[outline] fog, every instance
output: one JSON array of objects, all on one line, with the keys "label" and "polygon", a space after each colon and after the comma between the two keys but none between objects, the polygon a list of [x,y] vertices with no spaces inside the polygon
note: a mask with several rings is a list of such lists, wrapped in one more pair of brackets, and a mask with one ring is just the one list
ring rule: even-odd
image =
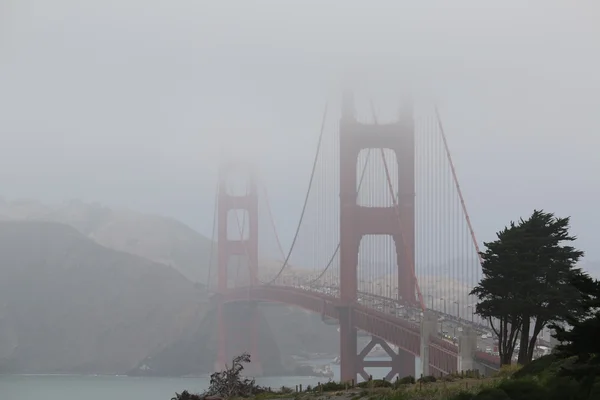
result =
[{"label": "fog", "polygon": [[87,1],[0,0],[0,194],[8,198],[33,198],[52,203],[75,198],[175,217],[210,236],[216,173],[221,149],[243,148],[260,160],[262,176],[269,188],[276,215],[288,243],[302,204],[325,102],[337,104],[343,87],[350,85],[365,99],[371,98],[382,108],[393,109],[408,90],[439,105],[473,222],[481,240],[488,240],[504,224],[537,208],[573,216],[573,230],[590,259],[600,259],[597,241],[600,193],[598,148],[600,127],[600,25],[600,6],[592,1],[406,1],[174,1],[138,0]]}]

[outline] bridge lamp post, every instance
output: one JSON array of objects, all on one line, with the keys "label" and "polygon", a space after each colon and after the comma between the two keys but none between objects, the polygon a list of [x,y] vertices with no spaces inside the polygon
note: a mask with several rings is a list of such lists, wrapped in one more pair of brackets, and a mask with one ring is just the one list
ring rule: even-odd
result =
[{"label": "bridge lamp post", "polygon": [[447,315],[446,304],[446,299],[444,298],[440,298],[440,301],[443,301],[443,312],[446,316]]},{"label": "bridge lamp post", "polygon": [[[447,314],[446,309],[446,299],[442,297],[442,298],[438,299],[443,302],[443,309],[444,319]],[[440,325],[441,334],[443,335],[443,321]]]},{"label": "bridge lamp post", "polygon": [[473,305],[468,305],[467,308],[468,310],[470,307],[471,311],[471,323],[474,323],[474,317],[475,309]]},{"label": "bridge lamp post", "polygon": [[433,310],[433,302],[434,298],[433,295],[429,294],[428,293],[427,297],[430,298],[431,302],[431,308],[429,309]]},{"label": "bridge lamp post", "polygon": [[457,305],[457,317],[459,321],[460,319],[460,305],[458,301],[454,301],[453,303]]}]

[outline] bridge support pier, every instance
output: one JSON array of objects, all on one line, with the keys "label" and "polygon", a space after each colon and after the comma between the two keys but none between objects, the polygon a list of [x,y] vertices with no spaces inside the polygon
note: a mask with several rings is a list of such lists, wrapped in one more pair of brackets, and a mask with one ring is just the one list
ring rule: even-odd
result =
[{"label": "bridge support pier", "polygon": [[226,337],[225,339],[226,331],[224,317],[224,306],[223,301],[219,300],[217,311],[217,340],[218,344],[217,351],[217,357],[215,362],[214,371],[217,372],[224,371],[226,368],[227,357],[226,346]]},{"label": "bridge support pier", "polygon": [[343,306],[338,308],[340,332],[340,373],[342,382],[349,382],[356,379],[358,370],[356,361],[357,357],[357,330],[352,320],[352,306]]},{"label": "bridge support pier", "polygon": [[[415,356],[400,349],[396,353],[383,339],[373,336],[371,340],[363,350],[358,353],[357,344],[357,330],[352,319],[353,311],[351,306],[340,306],[338,309],[340,332],[340,373],[342,382],[349,382],[356,379],[359,374],[363,379],[368,380],[369,376],[365,369],[371,367],[389,367],[390,370],[386,376],[386,380],[390,381],[397,375],[402,377],[415,375]],[[380,345],[392,360],[367,360],[365,359],[369,353],[376,345]]]},{"label": "bridge support pier", "polygon": [[225,370],[227,366],[231,366],[233,358],[238,356],[244,352],[250,354],[251,362],[243,367],[247,373],[252,376],[259,376],[263,375],[263,371],[259,356],[259,343],[258,321],[260,317],[259,312],[258,303],[252,302],[239,307],[233,304],[227,305],[220,303],[218,306],[218,322],[217,339],[218,343],[217,354],[217,359],[215,363],[215,371],[221,371]]},{"label": "bridge support pier", "polygon": [[475,359],[475,354],[477,350],[477,334],[470,326],[465,326],[459,338],[458,349],[458,372],[479,369]]},{"label": "bridge support pier", "polygon": [[[377,337],[372,337],[372,339],[359,354],[358,357],[359,367],[358,372],[364,380],[369,380],[369,375],[364,368],[373,367],[379,368],[388,367],[391,369],[385,377],[386,381],[391,381],[396,376],[402,377],[409,376],[414,376],[415,372],[415,357],[412,355],[401,350],[400,348],[397,354],[387,343],[387,342]],[[365,358],[376,345],[380,345],[385,352],[390,356],[391,360],[365,360]]]},{"label": "bridge support pier", "polygon": [[421,374],[424,376],[428,376],[432,375],[430,367],[430,337],[436,335],[437,331],[437,318],[435,314],[428,310],[426,310],[421,321],[420,335],[421,345],[420,343]]}]

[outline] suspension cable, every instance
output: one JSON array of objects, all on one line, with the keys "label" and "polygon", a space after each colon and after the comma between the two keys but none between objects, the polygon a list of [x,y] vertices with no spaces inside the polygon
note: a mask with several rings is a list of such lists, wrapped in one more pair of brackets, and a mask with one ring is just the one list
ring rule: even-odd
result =
[{"label": "suspension cable", "polygon": [[281,274],[287,266],[291,257],[294,248],[299,235],[300,230],[303,221],[311,191],[319,155],[320,153],[322,141],[328,109],[328,105],[326,104],[322,119],[320,132],[318,140],[317,147],[312,167],[309,183],[300,217],[293,240],[284,262],[278,273],[269,281],[264,284],[272,284]]},{"label": "suspension cable", "polygon": [[[395,196],[385,155],[384,149],[380,147],[380,152],[382,157],[388,188],[393,201],[393,205],[400,227],[400,234],[403,244],[405,257],[408,261],[412,279],[414,280],[419,301],[422,311],[425,311],[424,301],[420,289],[415,273],[415,267],[412,258],[412,251],[409,252],[409,247],[406,241],[403,230],[403,225],[400,213],[399,205]],[[375,123],[378,124],[373,102],[371,100],[371,107]]]},{"label": "suspension cable", "polygon": [[268,195],[266,185],[260,184],[263,191],[266,203],[268,215],[270,220],[271,226],[275,234],[278,249],[283,261],[286,256],[281,243],[279,235],[278,235],[271,206]]},{"label": "suspension cable", "polygon": [[[337,245],[326,266],[320,274],[315,278],[306,284],[310,286],[318,281],[327,271],[334,261],[336,256],[340,249],[341,244],[339,241]],[[371,153],[371,148],[367,149],[367,154],[365,158],[365,163],[362,170],[357,189],[357,193],[356,198],[358,199],[360,192],[364,179],[366,171],[369,161]]]},{"label": "suspension cable", "polygon": [[437,121],[441,134],[443,141],[445,152],[447,156],[450,166],[453,178],[459,197],[461,204],[462,209],[465,216],[472,240],[476,250],[480,263],[484,262],[481,256],[480,249],[476,237],[466,205],[458,179],[458,178],[453,161],[450,150],[448,145],[446,136],[441,120],[437,106],[435,106],[435,113]]}]

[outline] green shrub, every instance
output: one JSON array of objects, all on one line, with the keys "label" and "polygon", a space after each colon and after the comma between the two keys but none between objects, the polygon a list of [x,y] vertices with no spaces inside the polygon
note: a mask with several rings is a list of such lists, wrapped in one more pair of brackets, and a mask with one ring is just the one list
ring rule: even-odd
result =
[{"label": "green shrub", "polygon": [[554,379],[550,380],[547,384],[548,395],[547,400],[587,400],[587,396],[581,394],[582,389],[580,383],[569,377],[555,377]]},{"label": "green shrub", "polygon": [[257,385],[254,379],[244,378],[242,374],[244,368],[244,364],[250,363],[250,354],[244,353],[232,359],[232,366],[227,366],[225,370],[213,373],[210,377],[210,383],[208,389],[201,395],[190,394],[189,392],[185,391],[181,393],[176,393],[172,400],[199,400],[209,396],[214,396],[227,398],[236,397],[246,397],[255,396],[265,392],[266,389]]},{"label": "green shrub", "polygon": [[588,400],[591,400],[600,399],[600,378],[596,378],[591,388],[588,398]]},{"label": "green shrub", "polygon": [[537,376],[544,372],[548,371],[557,361],[560,362],[556,355],[551,354],[539,358],[522,367],[513,373],[513,377],[518,379],[526,377]]},{"label": "green shrub", "polygon": [[292,388],[284,386],[282,386],[279,391],[280,393],[285,394],[289,394],[295,391]]},{"label": "green shrub", "polygon": [[372,380],[360,382],[360,383],[356,385],[360,388],[389,388],[394,386],[391,382],[381,379],[374,379]]},{"label": "green shrub", "polygon": [[395,390],[397,391],[393,391],[383,394],[379,394],[375,397],[371,397],[371,399],[382,400],[416,400],[412,393],[405,391]]},{"label": "green shrub", "polygon": [[502,365],[499,370],[496,374],[496,376],[501,377],[508,377],[516,375],[514,374],[516,373],[522,369],[522,366],[517,364],[510,364],[508,365]]},{"label": "green shrub", "polygon": [[182,393],[176,393],[174,397],[170,400],[200,400],[204,397],[202,397],[198,394],[192,394],[187,391],[183,391]]},{"label": "green shrub", "polygon": [[523,379],[519,380],[511,379],[503,382],[497,387],[502,390],[509,396],[511,400],[548,400],[548,393],[546,388],[542,386],[537,382],[530,379]]},{"label": "green shrub", "polygon": [[474,396],[471,400],[511,400],[509,396],[503,390],[496,388],[486,388],[481,391]]},{"label": "green shrub", "polygon": [[322,383],[314,387],[313,391],[317,392],[321,391],[326,392],[345,390],[346,386],[345,384],[332,381],[328,381],[330,382]]},{"label": "green shrub", "polygon": [[395,382],[399,385],[415,384],[415,379],[414,377],[409,375],[399,379]]},{"label": "green shrub", "polygon": [[472,400],[474,396],[474,394],[469,392],[462,391],[452,396],[449,400]]},{"label": "green shrub", "polygon": [[433,383],[437,381],[437,379],[433,376],[424,376],[419,379],[418,382],[425,383]]}]

